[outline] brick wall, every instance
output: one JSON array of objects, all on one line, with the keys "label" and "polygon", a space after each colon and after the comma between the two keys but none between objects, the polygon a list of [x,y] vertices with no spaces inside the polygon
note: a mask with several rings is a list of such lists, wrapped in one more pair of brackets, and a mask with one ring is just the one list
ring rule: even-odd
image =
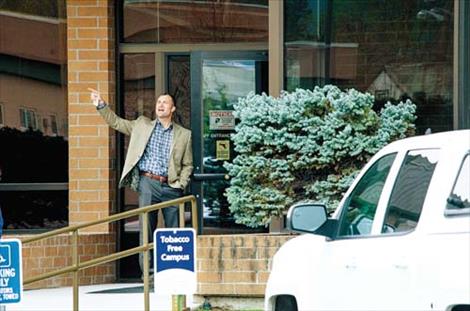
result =
[{"label": "brick wall", "polygon": [[[114,8],[110,0],[68,0],[67,5],[68,80],[69,124],[69,225],[93,220],[107,216],[114,210],[115,184],[114,161],[113,157],[115,153],[114,141],[114,134],[102,120],[91,103],[88,88],[93,88],[100,91],[107,102],[113,107],[115,90],[115,73]],[[109,232],[107,225],[93,229],[97,232]]]},{"label": "brick wall", "polygon": [[[273,255],[283,243],[295,236],[291,235],[245,235],[198,236],[197,245],[198,296],[219,297],[263,297],[269,273],[269,269]],[[72,249],[69,235],[62,235],[57,237],[23,245],[23,280],[71,265],[72,261],[71,255]],[[79,236],[79,246],[78,250],[81,262],[109,254],[114,252],[116,241],[113,234],[85,234]],[[89,268],[80,272],[80,285],[109,283],[115,280],[115,264],[111,263]],[[72,274],[66,274],[50,279],[30,284],[26,288],[37,288],[67,286],[72,285]]]},{"label": "brick wall", "polygon": [[[61,235],[56,237],[47,239],[41,241],[24,244],[22,248],[23,268],[23,280],[46,273],[55,271],[59,269],[72,265],[72,255],[71,237],[68,235]],[[115,252],[115,242],[114,234],[86,234],[79,236],[79,241],[78,252],[80,263]],[[108,283],[115,280],[115,264],[104,264],[80,271],[80,284],[83,285]],[[30,284],[25,287],[26,289],[52,287],[72,286],[72,274],[68,273],[42,281],[35,282]],[[30,236],[6,236],[3,238],[24,238]]]},{"label": "brick wall", "polygon": [[224,236],[199,236],[197,242],[197,253],[198,285],[197,294],[203,296],[238,296],[259,297],[264,295],[265,287],[269,274],[269,267],[273,255],[283,243],[294,236],[284,235],[226,235]]},{"label": "brick wall", "polygon": [[[246,235],[199,236],[197,240],[197,260],[198,282],[197,295],[213,297],[221,296],[244,297],[263,297],[269,273],[270,262],[274,254],[282,244],[295,236],[289,235]],[[62,235],[57,237],[23,245],[23,280],[71,265],[72,261],[71,255],[72,249],[69,235]],[[80,234],[78,251],[81,262],[109,254],[115,251],[116,241],[113,234]],[[114,263],[89,268],[80,272],[80,285],[109,283],[115,279],[115,267]],[[37,288],[67,286],[72,285],[72,274],[66,274],[47,280],[33,283],[26,288]]]}]

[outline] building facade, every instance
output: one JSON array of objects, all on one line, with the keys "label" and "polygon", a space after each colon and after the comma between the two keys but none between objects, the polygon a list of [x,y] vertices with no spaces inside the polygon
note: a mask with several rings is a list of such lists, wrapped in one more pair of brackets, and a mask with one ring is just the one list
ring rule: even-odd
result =
[{"label": "building facade", "polygon": [[[417,133],[422,134],[429,129],[436,132],[470,127],[470,47],[470,3],[462,0],[167,0],[43,0],[39,1],[5,1],[0,4],[0,199],[7,235],[20,237],[100,218],[137,207],[137,195],[130,190],[116,188],[129,140],[108,128],[90,103],[88,87],[99,90],[118,115],[131,119],[141,115],[152,116],[155,100],[159,94],[168,92],[176,98],[178,121],[193,132],[195,174],[187,193],[197,195],[200,227],[199,248],[199,294],[262,295],[268,272],[269,258],[287,237],[270,234],[267,228],[251,229],[235,224],[223,193],[229,182],[215,177],[224,174],[223,163],[234,158],[235,153],[230,138],[235,123],[231,111],[238,97],[254,92],[278,96],[280,92],[329,84],[371,92],[375,97],[374,109],[378,110],[388,101],[395,103],[408,98],[417,104]],[[132,219],[115,226],[100,226],[80,234],[82,260],[138,245],[138,220]],[[34,275],[71,262],[67,235],[29,246],[24,251],[26,273]],[[137,258],[132,257],[118,262],[88,269],[81,274],[81,283],[98,283],[139,277]],[[70,283],[70,277],[59,277],[36,286],[56,286]]]}]

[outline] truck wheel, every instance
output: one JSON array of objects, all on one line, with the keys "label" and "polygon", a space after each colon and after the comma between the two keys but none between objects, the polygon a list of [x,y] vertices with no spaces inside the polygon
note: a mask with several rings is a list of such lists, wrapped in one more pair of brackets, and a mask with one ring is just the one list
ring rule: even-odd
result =
[{"label": "truck wheel", "polygon": [[275,311],[298,311],[297,303],[295,297],[291,295],[282,295],[276,297],[275,307]]}]

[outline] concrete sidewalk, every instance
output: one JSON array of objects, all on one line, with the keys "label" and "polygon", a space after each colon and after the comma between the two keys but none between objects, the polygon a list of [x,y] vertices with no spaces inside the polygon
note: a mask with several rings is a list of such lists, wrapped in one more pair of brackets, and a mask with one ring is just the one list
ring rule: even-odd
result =
[{"label": "concrete sidewalk", "polygon": [[[99,311],[103,310],[116,311],[137,311],[144,310],[143,283],[119,283],[115,284],[108,284],[85,286],[80,286],[79,311]],[[4,305],[7,311],[71,311],[73,307],[72,302],[72,287],[64,287],[62,288],[27,290],[23,292],[23,296],[20,303]],[[171,310],[171,296],[163,295],[157,295],[151,291],[150,296],[150,310],[155,310],[162,311]],[[193,301],[192,297],[187,297],[187,306],[193,308],[198,307],[192,305]]]}]

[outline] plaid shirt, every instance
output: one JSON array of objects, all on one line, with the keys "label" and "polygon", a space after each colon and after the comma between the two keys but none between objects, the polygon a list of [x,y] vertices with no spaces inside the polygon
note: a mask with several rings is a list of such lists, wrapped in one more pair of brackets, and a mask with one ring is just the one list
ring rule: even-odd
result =
[{"label": "plaid shirt", "polygon": [[138,166],[140,171],[144,171],[163,176],[168,176],[168,166],[170,154],[170,150],[173,136],[173,125],[171,125],[165,130],[161,123],[157,121],[156,125],[148,142],[144,153],[142,157],[139,162]]}]

